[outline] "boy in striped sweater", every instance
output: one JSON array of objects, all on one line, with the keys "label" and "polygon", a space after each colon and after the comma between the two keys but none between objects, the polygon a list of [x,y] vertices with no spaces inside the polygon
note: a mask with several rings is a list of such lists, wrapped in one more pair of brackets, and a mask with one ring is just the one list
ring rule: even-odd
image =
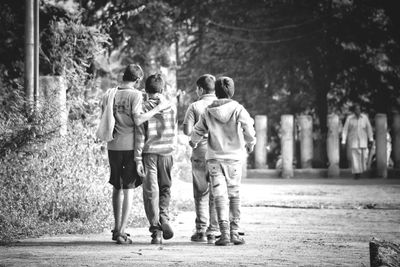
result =
[{"label": "boy in striped sweater", "polygon": [[[168,214],[169,210],[171,179],[171,171],[173,163],[172,153],[173,153],[176,141],[177,114],[176,109],[173,105],[171,108],[159,113],[141,125],[136,127],[135,142],[135,148],[134,155],[139,175],[143,177],[143,196],[145,211],[150,224],[149,230],[152,234],[151,244],[160,244],[162,241],[161,234],[164,239],[169,239],[173,237],[173,231],[169,223],[169,218]],[[165,82],[160,74],[155,74],[148,77],[145,84],[145,88],[148,98],[143,104],[143,113],[151,110],[159,104],[161,95],[165,86]]]}]

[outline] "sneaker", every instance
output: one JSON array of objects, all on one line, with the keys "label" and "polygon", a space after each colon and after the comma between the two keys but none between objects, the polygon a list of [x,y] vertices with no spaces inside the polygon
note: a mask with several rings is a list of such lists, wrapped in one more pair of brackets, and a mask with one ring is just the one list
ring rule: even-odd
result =
[{"label": "sneaker", "polygon": [[161,231],[158,231],[158,230],[154,232],[153,233],[151,236],[152,237],[151,244],[162,244]]},{"label": "sneaker", "polygon": [[228,234],[221,234],[221,237],[217,240],[215,241],[215,245],[218,246],[226,246],[230,245],[230,238]]},{"label": "sneaker", "polygon": [[115,241],[116,241],[118,236],[118,232],[115,230],[111,230],[112,234],[112,240]]},{"label": "sneaker", "polygon": [[205,242],[207,241],[206,236],[204,232],[198,232],[194,233],[191,237],[191,241],[196,242]]},{"label": "sneaker", "polygon": [[167,240],[172,238],[174,234],[174,233],[169,223],[163,223],[161,226],[163,233],[163,238]]},{"label": "sneaker", "polygon": [[241,237],[240,238],[240,234],[238,233],[231,233],[231,237],[230,241],[235,245],[240,245],[245,244],[245,240]]},{"label": "sneaker", "polygon": [[125,233],[123,234],[118,234],[117,238],[116,239],[116,243],[119,244],[132,244],[132,240],[127,236],[131,236],[130,235]]},{"label": "sneaker", "polygon": [[214,234],[211,234],[207,235],[207,243],[210,244],[215,244],[216,240],[216,236]]}]

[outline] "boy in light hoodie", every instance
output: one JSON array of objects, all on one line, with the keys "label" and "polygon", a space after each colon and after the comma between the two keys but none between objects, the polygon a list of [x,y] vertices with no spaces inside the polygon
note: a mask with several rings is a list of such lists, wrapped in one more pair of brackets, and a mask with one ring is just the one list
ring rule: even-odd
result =
[{"label": "boy in light hoodie", "polygon": [[225,246],[231,244],[240,245],[245,243],[244,239],[239,236],[240,208],[240,188],[242,169],[243,148],[245,147],[248,153],[252,152],[256,142],[254,126],[254,121],[244,107],[237,102],[231,99],[234,94],[234,83],[232,79],[228,77],[220,77],[215,84],[215,93],[218,99],[213,102],[204,112],[194,127],[189,144],[194,148],[202,140],[204,135],[208,134],[206,159],[212,187],[212,192],[215,202],[221,236],[214,244],[218,246]]}]

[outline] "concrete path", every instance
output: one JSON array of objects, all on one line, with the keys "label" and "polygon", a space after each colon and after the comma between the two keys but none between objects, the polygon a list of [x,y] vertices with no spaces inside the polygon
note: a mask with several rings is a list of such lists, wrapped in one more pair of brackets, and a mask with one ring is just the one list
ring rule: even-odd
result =
[{"label": "concrete path", "polygon": [[[130,229],[135,244],[125,246],[115,245],[111,240],[111,235],[109,231],[100,234],[47,237],[23,240],[11,246],[0,247],[0,266],[369,266],[368,242],[373,237],[400,242],[400,180],[379,180],[373,179],[353,181],[345,179],[333,180],[321,179],[283,180],[279,179],[257,180],[248,179],[243,182],[242,193],[243,197],[242,224],[247,244],[240,246],[218,247],[211,245],[193,243],[189,241],[194,227],[194,212],[188,211],[180,212],[173,224],[176,234],[173,239],[164,241],[163,245],[149,245],[150,237],[146,228]],[[183,199],[191,197],[191,183],[175,182],[173,194]]]}]

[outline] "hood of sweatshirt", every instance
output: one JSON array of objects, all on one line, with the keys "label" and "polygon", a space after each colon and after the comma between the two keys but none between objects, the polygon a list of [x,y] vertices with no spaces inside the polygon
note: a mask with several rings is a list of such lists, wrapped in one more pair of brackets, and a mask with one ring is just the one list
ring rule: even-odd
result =
[{"label": "hood of sweatshirt", "polygon": [[223,123],[225,123],[229,121],[237,108],[239,107],[239,105],[236,101],[229,99],[218,99],[213,102],[207,109],[209,115],[213,117],[217,120]]}]

